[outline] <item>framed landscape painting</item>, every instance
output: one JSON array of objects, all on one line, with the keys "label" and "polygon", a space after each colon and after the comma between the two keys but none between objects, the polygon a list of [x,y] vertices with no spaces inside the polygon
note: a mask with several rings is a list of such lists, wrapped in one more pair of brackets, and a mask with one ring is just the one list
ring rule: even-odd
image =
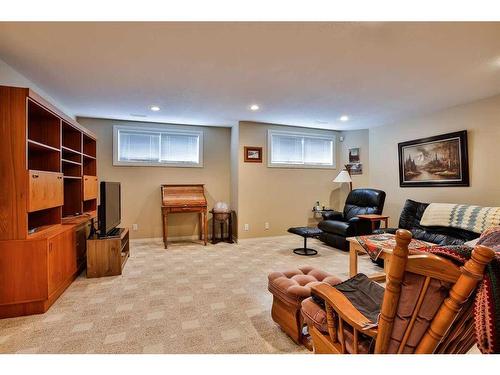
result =
[{"label": "framed landscape painting", "polygon": [[467,130],[404,142],[398,144],[400,186],[404,187],[469,186],[468,152],[467,145]]}]

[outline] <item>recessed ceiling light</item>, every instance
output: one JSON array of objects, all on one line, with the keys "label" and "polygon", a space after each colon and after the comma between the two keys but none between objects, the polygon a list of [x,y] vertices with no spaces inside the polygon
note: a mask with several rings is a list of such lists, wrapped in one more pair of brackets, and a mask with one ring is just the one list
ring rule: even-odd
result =
[{"label": "recessed ceiling light", "polygon": [[250,110],[254,111],[258,111],[260,109],[259,105],[255,104],[253,104],[250,106]]},{"label": "recessed ceiling light", "polygon": [[340,117],[340,121],[345,122],[347,122],[349,120],[349,116],[345,115],[343,115]]},{"label": "recessed ceiling light", "polygon": [[155,105],[151,105],[153,106],[150,106],[150,110],[154,112],[160,111],[160,107]]}]

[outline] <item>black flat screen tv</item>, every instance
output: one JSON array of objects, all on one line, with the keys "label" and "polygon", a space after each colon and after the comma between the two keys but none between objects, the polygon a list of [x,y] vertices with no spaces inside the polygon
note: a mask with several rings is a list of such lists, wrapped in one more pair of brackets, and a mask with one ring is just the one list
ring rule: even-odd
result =
[{"label": "black flat screen tv", "polygon": [[105,236],[107,235],[120,224],[121,218],[121,187],[119,182],[106,182],[102,181],[100,184],[100,196],[99,219],[99,232],[100,236]]}]

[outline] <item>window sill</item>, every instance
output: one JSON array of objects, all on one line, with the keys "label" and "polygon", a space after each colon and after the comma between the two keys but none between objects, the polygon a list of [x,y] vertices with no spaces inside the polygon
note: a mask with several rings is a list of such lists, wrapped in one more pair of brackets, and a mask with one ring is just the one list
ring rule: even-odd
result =
[{"label": "window sill", "polygon": [[201,163],[196,164],[182,163],[165,163],[143,162],[128,162],[114,161],[112,166],[123,167],[155,167],[178,168],[202,168],[205,166]]},{"label": "window sill", "polygon": [[271,168],[292,169],[327,169],[332,170],[336,169],[336,165],[313,165],[293,164],[274,164],[268,163],[267,167]]}]

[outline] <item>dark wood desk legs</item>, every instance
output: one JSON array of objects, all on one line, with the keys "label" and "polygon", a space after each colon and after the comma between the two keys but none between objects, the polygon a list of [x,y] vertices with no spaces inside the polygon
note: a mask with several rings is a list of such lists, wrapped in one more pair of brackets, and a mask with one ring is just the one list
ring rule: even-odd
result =
[{"label": "dark wood desk legs", "polygon": [[204,243],[205,247],[207,245],[208,237],[208,212],[206,209],[203,213],[204,219],[204,226],[203,224],[204,230]]},{"label": "dark wood desk legs", "polygon": [[167,214],[163,212],[162,213],[163,236],[164,248],[167,249],[167,239],[168,221]]},{"label": "dark wood desk legs", "polygon": [[199,240],[202,240],[203,236],[203,212],[200,212],[198,216],[199,225],[198,232],[199,236]]},{"label": "dark wood desk legs", "polygon": [[[208,237],[208,216],[207,211],[200,211],[199,214],[199,229],[198,227],[199,235],[199,240],[204,242],[205,247],[207,245]],[[167,249],[168,247],[168,213],[162,211],[162,226],[163,236],[164,248]]]}]

